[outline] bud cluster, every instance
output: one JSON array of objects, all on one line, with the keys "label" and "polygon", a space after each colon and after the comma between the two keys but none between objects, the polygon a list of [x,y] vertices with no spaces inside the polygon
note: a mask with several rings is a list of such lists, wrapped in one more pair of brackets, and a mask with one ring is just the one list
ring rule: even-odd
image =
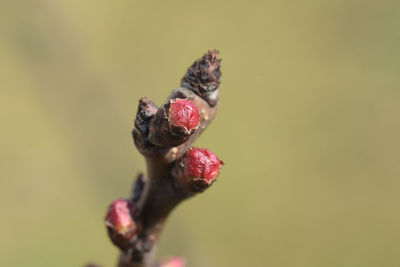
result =
[{"label": "bud cluster", "polygon": [[[135,127],[132,132],[135,144],[137,148],[145,158],[148,171],[147,175],[139,175],[134,185],[130,199],[117,199],[109,206],[105,218],[105,223],[110,238],[115,245],[122,250],[118,267],[124,267],[139,266],[137,267],[156,266],[152,263],[154,248],[162,229],[165,220],[176,205],[197,193],[202,192],[215,182],[224,163],[209,149],[192,147],[193,142],[211,122],[216,114],[219,95],[219,88],[221,79],[220,62],[217,50],[211,50],[193,63],[181,81],[181,86],[173,91],[166,102],[159,107],[147,98],[140,99],[138,110],[135,120]],[[174,257],[155,265],[162,267],[184,267],[185,263],[184,258]]]}]

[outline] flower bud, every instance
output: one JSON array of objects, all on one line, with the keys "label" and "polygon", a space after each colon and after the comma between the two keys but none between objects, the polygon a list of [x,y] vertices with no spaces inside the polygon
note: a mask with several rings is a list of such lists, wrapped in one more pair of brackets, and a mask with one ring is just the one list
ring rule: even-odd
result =
[{"label": "flower bud", "polygon": [[207,149],[201,148],[197,148],[193,147],[188,150],[181,161],[176,164],[173,170],[173,175],[178,183],[186,190],[192,192],[200,192],[209,187],[216,179],[219,173],[221,167],[223,163],[216,155]]},{"label": "flower bud", "polygon": [[169,120],[171,127],[177,132],[181,131],[187,134],[197,129],[199,123],[199,119],[200,115],[197,107],[194,103],[188,100],[182,99],[178,99],[174,100],[170,100],[169,116]]},{"label": "flower bud", "polygon": [[172,99],[160,107],[150,124],[148,139],[152,144],[163,147],[170,147],[177,146],[187,141],[198,127],[200,116],[197,106],[189,100],[183,99]]},{"label": "flower bud", "polygon": [[123,199],[117,199],[110,205],[105,218],[105,223],[107,227],[109,235],[112,241],[115,245],[123,250],[128,248],[131,240],[137,232],[138,228],[132,216],[133,210],[133,204],[129,200]]}]

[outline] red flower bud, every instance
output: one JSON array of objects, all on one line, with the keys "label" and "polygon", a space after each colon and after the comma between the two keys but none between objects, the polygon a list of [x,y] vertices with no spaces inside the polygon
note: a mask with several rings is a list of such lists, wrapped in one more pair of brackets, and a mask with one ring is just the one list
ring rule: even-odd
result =
[{"label": "red flower bud", "polygon": [[109,235],[114,244],[122,249],[126,249],[128,246],[132,237],[137,233],[137,226],[132,217],[133,208],[133,204],[129,200],[123,199],[117,199],[110,205],[105,218],[105,223],[109,232]]},{"label": "red flower bud", "polygon": [[196,148],[192,148],[188,151],[184,160],[184,164],[185,172],[186,176],[191,177],[195,179],[200,179],[204,181],[209,184],[218,176],[221,165],[221,162],[215,154],[210,151],[206,149]]},{"label": "red flower bud", "polygon": [[216,155],[207,149],[201,148],[195,148],[193,147],[187,151],[182,160],[174,167],[173,174],[180,185],[184,188],[189,191],[196,192],[200,192],[209,186],[215,181],[219,173],[221,167],[223,163]]},{"label": "red flower bud", "polygon": [[190,131],[197,129],[199,122],[200,115],[197,106],[192,102],[188,100],[184,99],[177,99],[175,100],[170,100],[169,116],[169,120],[171,127],[178,128],[182,129],[185,133],[190,133]]},{"label": "red flower bud", "polygon": [[189,100],[183,99],[172,99],[160,107],[152,120],[150,124],[148,140],[154,145],[164,147],[170,147],[177,146],[188,140],[198,127],[200,118],[199,110],[195,104]]}]

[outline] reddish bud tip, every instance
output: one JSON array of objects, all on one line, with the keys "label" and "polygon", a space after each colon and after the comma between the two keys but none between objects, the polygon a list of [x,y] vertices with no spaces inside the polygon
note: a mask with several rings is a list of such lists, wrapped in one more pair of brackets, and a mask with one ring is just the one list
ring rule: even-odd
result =
[{"label": "reddish bud tip", "polygon": [[222,163],[216,155],[207,149],[201,148],[192,148],[188,151],[184,161],[184,167],[185,175],[188,177],[194,178],[194,180],[200,180],[208,184],[210,184],[215,180],[219,173]]},{"label": "reddish bud tip", "polygon": [[170,100],[169,116],[169,120],[171,124],[171,126],[179,128],[183,128],[185,133],[189,134],[198,127],[200,115],[197,107],[194,103],[189,100],[183,99],[178,99],[174,100]]},{"label": "reddish bud tip", "polygon": [[184,267],[185,265],[185,260],[183,258],[179,257],[170,257],[172,258],[168,259],[161,264],[161,267]]},{"label": "reddish bud tip", "polygon": [[180,145],[188,140],[198,127],[200,118],[199,110],[195,104],[189,100],[177,98],[175,99],[171,99],[160,107],[151,122],[150,121],[148,139],[152,145],[163,147],[171,147]]},{"label": "reddish bud tip", "polygon": [[202,192],[210,186],[216,179],[219,173],[221,167],[224,163],[213,153],[207,149],[202,148],[198,148],[192,147],[187,151],[182,159],[176,162],[174,167],[172,170],[172,174],[176,182],[184,191],[192,193],[198,193]]},{"label": "reddish bud tip", "polygon": [[107,226],[111,227],[117,231],[118,233],[123,234],[130,230],[134,224],[134,223],[131,216],[132,204],[128,200],[122,199],[117,199],[111,204],[109,208],[106,216],[105,223]]},{"label": "reddish bud tip", "polygon": [[128,200],[124,199],[117,199],[110,205],[105,218],[105,223],[109,231],[110,237],[114,244],[123,249],[128,245],[131,238],[136,234],[137,230],[137,226],[133,219],[131,215],[133,208],[132,202]]}]

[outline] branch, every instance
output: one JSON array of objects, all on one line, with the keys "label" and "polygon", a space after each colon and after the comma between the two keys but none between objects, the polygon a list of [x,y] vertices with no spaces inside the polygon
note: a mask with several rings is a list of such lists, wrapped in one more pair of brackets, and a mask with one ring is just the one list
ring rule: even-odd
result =
[{"label": "branch", "polygon": [[[216,114],[219,96],[220,74],[220,62],[217,50],[212,50],[207,53],[190,67],[181,82],[181,87],[173,91],[166,102],[159,108],[152,102],[145,97],[140,100],[134,128],[132,133],[136,147],[145,158],[147,169],[147,176],[139,175],[135,183],[130,199],[118,199],[111,204],[106,217],[106,224],[111,240],[121,251],[118,267],[144,267],[153,266],[155,246],[167,218],[174,207],[184,200],[208,188],[215,180],[223,163],[216,155],[206,149],[193,148],[192,144],[207,127],[211,122]],[[157,266],[184,266],[183,259],[175,258],[171,261],[167,261]],[[173,265],[168,262],[176,263],[181,265]]]}]

